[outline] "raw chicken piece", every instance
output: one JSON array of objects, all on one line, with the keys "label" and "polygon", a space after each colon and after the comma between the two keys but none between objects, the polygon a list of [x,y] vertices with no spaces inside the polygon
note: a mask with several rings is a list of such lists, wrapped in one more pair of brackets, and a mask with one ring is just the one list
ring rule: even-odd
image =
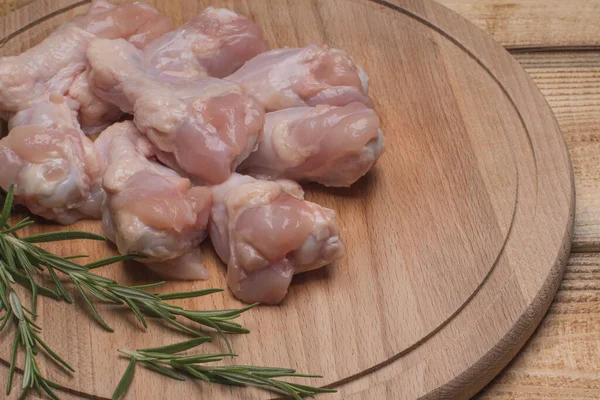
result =
[{"label": "raw chicken piece", "polygon": [[360,103],[352,103],[343,107],[337,107],[322,105],[315,107],[298,107],[266,114],[265,125],[256,150],[237,168],[240,172],[264,179],[286,178],[301,181],[314,181],[329,186],[343,187],[351,185],[368,172],[384,150],[384,137],[379,127],[379,119],[373,110]]},{"label": "raw chicken piece", "polygon": [[121,110],[116,106],[97,97],[90,88],[88,80],[89,74],[89,68],[77,76],[71,85],[68,91],[68,96],[75,101],[73,106],[77,112],[81,126],[86,134],[93,134],[101,132],[113,122],[118,120],[123,114]]},{"label": "raw chicken piece", "polygon": [[103,185],[107,195],[107,201],[103,211],[103,227],[108,238],[115,242],[121,253],[137,253],[148,257],[138,260],[162,275],[178,279],[208,279],[208,274],[201,262],[200,251],[196,248],[207,235],[207,226],[212,203],[212,194],[210,189],[205,187],[191,187],[189,180],[181,177],[173,171],[147,158],[154,157],[155,148],[146,138],[142,136],[131,120],[113,125],[100,135],[96,143],[99,151],[107,157],[108,166],[104,175]]},{"label": "raw chicken piece", "polygon": [[227,182],[213,187],[213,205],[209,229],[212,242],[221,259],[228,264],[227,278],[229,287],[237,298],[249,303],[277,304],[286,296],[293,274],[319,268],[341,258],[344,250],[339,234],[334,211],[304,200],[302,189],[294,182],[285,180],[275,181],[262,181],[235,173]]},{"label": "raw chicken piece", "polygon": [[180,168],[198,183],[216,184],[224,182],[253,149],[264,120],[264,109],[237,84],[214,78],[184,78],[168,76],[153,69],[144,69],[142,52],[124,40],[107,40],[97,39],[90,44],[87,55],[92,69],[89,81],[94,91],[99,97],[120,107],[122,111],[134,114],[134,121],[139,129],[160,151],[157,155],[161,161],[173,168]]},{"label": "raw chicken piece", "polygon": [[[36,101],[45,101],[50,93],[66,94],[76,77],[85,70],[87,63],[85,52],[90,41],[93,37],[118,38],[126,38],[136,45],[141,46],[170,30],[172,26],[168,19],[160,14],[151,6],[141,3],[128,4],[116,7],[103,0],[94,0],[91,5],[87,14],[59,27],[41,43],[19,55],[0,59],[0,115],[8,119],[15,113],[28,107]],[[84,113],[85,109],[79,111]]]},{"label": "raw chicken piece", "polygon": [[161,14],[151,5],[140,2],[128,3],[116,6],[105,0],[93,0],[86,14],[73,20],[72,24],[100,38],[113,39],[122,38],[127,40],[138,48],[142,48],[152,41],[173,29],[173,25],[169,19]]},{"label": "raw chicken piece", "polygon": [[249,61],[235,73],[226,78],[242,85],[263,104],[267,111],[275,111],[293,107],[312,106],[323,104],[342,106],[355,102],[361,102],[371,107],[372,102],[368,95],[368,77],[362,68],[352,60],[348,54],[342,50],[332,49],[325,45],[317,45],[313,44],[305,48],[286,48],[273,50],[260,54]]},{"label": "raw chicken piece", "polygon": [[36,100],[46,100],[49,93],[65,94],[76,76],[85,69],[87,63],[85,53],[88,44],[93,35],[71,24],[67,24],[49,36],[41,43],[18,56],[0,58],[0,111],[3,118],[8,119],[18,111],[26,109]]},{"label": "raw chicken piece", "polygon": [[28,109],[16,114],[9,124],[13,127],[8,136],[0,140],[0,186],[6,191],[11,184],[15,184],[15,194],[17,202],[26,205],[33,213],[50,220],[55,220],[63,224],[71,224],[82,218],[100,218],[101,206],[104,199],[104,193],[101,187],[101,179],[104,168],[103,159],[92,143],[81,131],[65,98],[55,93],[47,100],[37,103]]},{"label": "raw chicken piece", "polygon": [[[99,37],[114,39],[119,38],[127,38],[129,42],[140,48],[144,47],[150,42],[172,29],[172,24],[169,19],[161,15],[152,7],[143,3],[127,4],[117,7],[104,0],[94,0],[86,16],[74,21],[77,25]],[[98,98],[91,90],[88,83],[89,68],[76,77],[69,89],[68,94],[75,101],[81,126],[86,134],[92,134],[99,133],[112,123],[118,120],[122,113],[119,108]],[[130,34],[135,27],[135,34]]]},{"label": "raw chicken piece", "polygon": [[247,61],[258,54],[268,50],[268,46],[264,39],[261,28],[247,19],[229,10],[208,7],[201,13],[178,29],[167,34],[149,44],[144,51],[146,62],[151,66],[160,70],[169,75],[186,77],[203,76],[211,76],[221,78],[229,75],[238,69]]}]

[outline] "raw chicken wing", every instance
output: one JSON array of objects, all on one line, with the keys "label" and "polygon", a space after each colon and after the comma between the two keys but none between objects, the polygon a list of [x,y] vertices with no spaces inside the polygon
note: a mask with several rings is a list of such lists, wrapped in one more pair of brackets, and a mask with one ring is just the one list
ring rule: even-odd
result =
[{"label": "raw chicken wing", "polygon": [[241,67],[244,63],[258,54],[268,50],[268,46],[264,39],[261,28],[247,19],[229,10],[209,7],[201,13],[178,29],[167,34],[149,44],[144,51],[146,62],[151,66],[160,70],[169,75],[186,77],[201,76],[210,76],[222,78],[231,74]]},{"label": "raw chicken wing", "polygon": [[123,113],[118,107],[97,97],[90,88],[88,80],[89,74],[89,69],[87,69],[77,76],[71,85],[68,91],[68,95],[73,101],[73,107],[77,112],[79,121],[83,129],[86,134],[94,134],[100,132],[113,122],[118,120]]},{"label": "raw chicken wing", "polygon": [[[161,15],[152,7],[143,3],[126,4],[118,7],[103,0],[95,0],[90,7],[86,16],[76,21],[78,25],[100,37],[115,39],[120,38],[126,38],[131,43],[140,48],[144,47],[150,42],[172,29],[172,24],[169,19]],[[99,133],[113,122],[118,120],[122,113],[118,107],[97,97],[89,87],[88,80],[89,68],[77,76],[69,88],[68,95],[74,100],[80,123],[85,133],[90,134]],[[135,32],[131,34],[134,28]]]},{"label": "raw chicken wing", "polygon": [[65,94],[76,76],[84,70],[87,64],[85,52],[90,39],[95,36],[71,24],[66,24],[49,36],[41,43],[17,56],[0,58],[0,108],[3,118],[7,119],[19,111],[27,108],[35,101],[39,99],[45,100],[50,93]]},{"label": "raw chicken wing", "polygon": [[91,141],[81,132],[72,111],[68,106],[65,98],[56,94],[15,115],[10,122],[12,129],[8,135],[0,141],[0,186],[6,191],[11,184],[15,184],[15,194],[17,202],[25,205],[35,214],[63,224],[71,224],[82,218],[100,218],[100,209],[105,196],[101,186],[101,179],[104,168],[103,160]]},{"label": "raw chicken wing", "polygon": [[113,39],[122,38],[127,40],[138,48],[142,48],[155,39],[172,30],[173,26],[170,20],[161,14],[151,5],[140,2],[127,3],[116,6],[105,0],[93,0],[86,15],[75,19],[72,24],[100,38]]},{"label": "raw chicken wing", "polygon": [[254,148],[258,134],[264,123],[264,109],[237,84],[214,78],[183,78],[166,75],[158,71],[144,68],[142,52],[124,40],[108,40],[96,39],[89,45],[88,58],[91,66],[90,85],[99,97],[120,107],[122,111],[134,114],[134,120],[138,128],[160,150],[157,155],[161,161],[173,168],[182,170],[198,183],[218,184],[225,181]]},{"label": "raw chicken wing", "polygon": [[360,103],[352,103],[343,107],[322,106],[293,108],[266,114],[265,126],[259,140],[258,147],[237,169],[241,172],[265,179],[287,178],[299,181],[314,181],[329,186],[343,187],[351,185],[366,173],[374,164],[384,149],[384,137],[379,127],[379,120],[373,110]]},{"label": "raw chicken wing", "polygon": [[202,264],[198,245],[207,235],[207,226],[212,203],[212,194],[209,188],[201,187],[191,187],[189,180],[181,177],[173,171],[148,159],[154,156],[155,148],[146,138],[142,136],[131,120],[113,125],[100,135],[96,143],[101,153],[106,155],[108,165],[102,182],[107,195],[107,203],[103,210],[103,226],[106,234],[117,246],[121,253],[137,253],[147,257],[139,260],[162,275],[178,279],[208,279],[208,274]]},{"label": "raw chicken wing", "polygon": [[235,174],[226,182],[213,188],[214,201],[209,229],[212,242],[221,259],[228,264],[227,278],[229,286],[235,296],[248,303],[259,302],[266,304],[277,304],[285,297],[293,274],[319,268],[341,258],[344,250],[339,234],[334,211],[304,200],[302,190],[298,184],[289,180],[271,181],[256,180],[248,176]]},{"label": "raw chicken wing", "polygon": [[[117,7],[103,0],[94,0],[91,5],[87,14],[61,26],[39,44],[19,55],[0,59],[0,117],[9,118],[17,112],[27,108],[36,101],[43,101],[52,93],[65,95],[78,75],[84,71],[87,65],[86,50],[89,43],[94,37],[115,38],[126,38],[136,45],[141,46],[170,30],[172,26],[168,19],[160,14],[151,6],[141,3],[131,3]],[[81,107],[76,104],[70,104],[85,116],[87,109],[84,102]],[[85,122],[91,117],[84,116]],[[91,113],[98,113],[94,109]]]},{"label": "raw chicken wing", "polygon": [[317,45],[313,44],[305,48],[286,48],[273,50],[260,54],[249,61],[235,73],[226,78],[242,85],[263,104],[267,111],[275,111],[293,107],[312,106],[323,104],[338,106],[343,106],[355,102],[361,102],[371,107],[372,102],[368,95],[368,77],[362,68],[352,60],[348,54],[342,50],[332,49],[325,45]]}]

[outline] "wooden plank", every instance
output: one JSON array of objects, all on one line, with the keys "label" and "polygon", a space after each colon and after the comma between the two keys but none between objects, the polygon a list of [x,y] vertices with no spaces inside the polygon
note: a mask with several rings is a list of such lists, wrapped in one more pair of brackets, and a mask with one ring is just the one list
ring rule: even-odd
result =
[{"label": "wooden plank", "polygon": [[[560,0],[437,0],[442,4],[465,17],[492,36],[503,45],[510,48],[575,48],[600,46],[600,27],[597,23],[600,19],[600,1],[576,0],[567,2]],[[20,14],[33,13],[41,15],[78,2],[77,0],[63,0],[50,2],[42,0],[4,0],[0,5],[0,35],[4,36],[21,27],[3,24],[3,17],[15,12]]]},{"label": "wooden plank", "polygon": [[595,47],[600,46],[600,2],[588,0],[573,0],[569,1],[559,0],[437,0],[442,4],[457,12],[491,35],[503,45],[512,48],[540,48],[557,47],[561,48]]},{"label": "wooden plank", "polygon": [[576,189],[576,214],[573,249],[577,251],[600,251],[600,170],[598,166],[600,162],[600,83],[600,52],[576,52],[574,53],[551,53],[517,54],[517,58],[536,82],[552,108],[561,127],[571,155],[575,175]]},{"label": "wooden plank", "polygon": [[573,399],[588,400],[600,398],[600,304],[600,254],[572,254],[559,292],[547,315],[533,337],[508,367],[478,396],[478,400],[509,400]]}]

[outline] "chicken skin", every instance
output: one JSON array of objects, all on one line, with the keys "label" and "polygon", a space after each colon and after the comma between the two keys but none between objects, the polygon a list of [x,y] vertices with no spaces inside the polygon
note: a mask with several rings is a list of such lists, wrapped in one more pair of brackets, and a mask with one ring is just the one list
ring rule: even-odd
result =
[{"label": "chicken skin", "polygon": [[101,185],[101,180],[105,165],[101,156],[92,143],[80,130],[76,120],[64,97],[56,94],[17,114],[10,120],[11,132],[0,141],[0,165],[2,169],[0,176],[0,186],[6,191],[11,184],[15,184],[15,196],[17,203],[24,204],[35,214],[62,224],[71,224],[82,218],[100,218],[104,194]]},{"label": "chicken skin", "polygon": [[256,150],[237,169],[242,173],[247,173],[257,178],[270,179],[286,178],[298,181],[314,181],[327,186],[346,187],[351,185],[368,172],[384,150],[384,137],[379,127],[379,119],[373,110],[360,103],[352,103],[344,107],[322,106],[313,107],[298,107],[266,114],[266,122]]},{"label": "chicken skin", "polygon": [[176,279],[208,279],[208,274],[202,263],[198,246],[207,235],[207,226],[212,203],[212,194],[210,189],[205,187],[192,187],[189,180],[180,176],[175,172],[151,160],[155,153],[155,148],[137,129],[132,121],[126,121],[111,126],[101,134],[96,143],[99,151],[107,157],[107,168],[102,182],[107,195],[107,202],[103,209],[102,222],[107,237],[115,243],[122,254],[135,253],[147,257],[138,260],[163,276]]},{"label": "chicken skin", "polygon": [[178,29],[166,34],[148,45],[144,52],[146,63],[168,75],[184,77],[207,76],[222,78],[231,74],[256,55],[268,50],[268,46],[263,37],[262,29],[247,19],[229,10],[209,7]]},{"label": "chicken skin", "polygon": [[227,182],[213,187],[213,204],[209,229],[212,242],[221,259],[228,265],[227,276],[228,285],[236,297],[245,302],[260,302],[266,304],[278,304],[285,296],[294,274],[316,269],[340,259],[344,251],[335,217],[334,211],[304,200],[302,188],[294,182],[286,180],[272,181],[257,180],[252,177],[234,174]]},{"label": "chicken skin", "polygon": [[[51,93],[66,95],[78,76],[85,71],[87,65],[86,50],[89,43],[94,37],[115,38],[125,38],[138,46],[142,46],[173,28],[170,21],[149,5],[141,3],[132,3],[119,6],[115,6],[103,0],[94,0],[91,5],[87,14],[61,26],[39,44],[19,55],[0,59],[0,116],[8,119],[17,112],[27,108],[36,102],[46,100]],[[89,99],[90,95],[88,90],[87,98],[81,91],[86,89],[83,81],[79,80],[73,93],[75,101],[69,103],[81,115],[84,129],[107,124],[96,119],[98,102],[91,102],[92,109],[88,112],[88,104],[84,100],[80,103],[76,100]],[[108,110],[99,115],[112,115]]]},{"label": "chicken skin", "polygon": [[243,86],[264,106],[267,112],[275,111],[293,107],[314,106],[321,104],[336,106],[343,106],[357,101],[372,107],[372,102],[368,95],[368,78],[362,67],[355,63],[346,52],[321,45],[314,44],[304,48],[290,48],[276,49],[260,54],[249,61],[240,69],[226,78]]},{"label": "chicken skin", "polygon": [[89,82],[97,96],[120,107],[122,111],[134,114],[134,121],[138,128],[159,150],[157,156],[164,163],[175,169],[183,171],[197,183],[217,184],[225,181],[254,148],[264,121],[264,109],[237,84],[214,78],[185,78],[169,76],[155,70],[144,68],[142,52],[126,41],[96,39],[90,45],[87,53],[91,68]]},{"label": "chicken skin", "polygon": [[124,113],[116,106],[108,102],[102,100],[94,94],[89,85],[88,79],[89,77],[89,69],[87,69],[77,76],[69,88],[68,93],[69,98],[73,100],[72,106],[77,113],[79,121],[83,129],[86,134],[95,134],[101,132],[113,122],[117,121]]}]

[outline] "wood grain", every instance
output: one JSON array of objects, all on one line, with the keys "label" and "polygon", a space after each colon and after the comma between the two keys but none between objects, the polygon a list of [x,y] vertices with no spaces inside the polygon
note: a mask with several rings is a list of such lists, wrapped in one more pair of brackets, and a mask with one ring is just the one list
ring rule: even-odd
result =
[{"label": "wood grain", "polygon": [[504,46],[513,49],[578,48],[597,48],[600,44],[600,27],[597,23],[600,19],[600,2],[593,0],[573,0],[569,1],[557,0],[437,0],[442,4],[457,12],[491,35]]},{"label": "wood grain", "polygon": [[573,250],[578,251],[600,251],[600,170],[598,169],[600,153],[600,74],[600,52],[562,52],[560,53],[520,54],[516,57],[536,83],[552,108],[561,128],[571,155],[575,177],[577,197],[575,226],[573,242]]},{"label": "wood grain", "polygon": [[[573,187],[570,165],[560,131],[543,97],[515,60],[488,37],[456,15],[433,3],[416,1],[375,2],[365,0],[280,1],[211,1],[211,5],[228,6],[261,24],[274,47],[323,42],[349,51],[372,75],[372,93],[388,139],[388,151],[374,173],[349,190],[328,191],[312,187],[308,198],[337,210],[349,256],[337,265],[299,278],[286,301],[280,308],[259,308],[243,318],[253,335],[234,337],[234,348],[251,349],[240,362],[291,366],[307,372],[326,372],[326,384],[341,385],[338,397],[361,398],[402,386],[402,398],[464,396],[474,393],[509,361],[537,325],[556,291],[569,247],[572,223]],[[114,357],[117,347],[139,348],[177,340],[179,336],[160,328],[144,335],[123,315],[104,310],[116,334],[105,333],[81,310],[45,300],[39,307],[47,341],[77,367],[78,373],[72,380],[45,366],[50,376],[77,391],[108,398],[126,363]],[[78,7],[46,19],[7,42],[2,54],[14,54],[40,41],[46,33],[85,8]],[[205,395],[209,397],[258,398],[262,393],[188,384],[170,385],[168,397]],[[140,371],[129,394],[130,398],[147,398],[162,391],[169,381]],[[157,7],[178,22],[208,5],[208,1],[173,3],[158,0]],[[135,265],[109,267],[101,272],[124,283],[139,283],[154,278]],[[170,283],[164,290],[197,289],[209,285],[224,286],[224,271],[207,248],[207,263],[214,276],[210,283]],[[103,244],[70,243],[53,251],[90,254],[96,258],[114,253]],[[195,308],[231,307],[238,304],[228,294],[184,303]],[[82,222],[80,228],[98,231],[98,222]],[[1,340],[0,356],[7,357],[8,340]],[[49,224],[35,229],[54,229]]]},{"label": "wood grain", "polygon": [[530,341],[504,372],[484,391],[476,398],[483,400],[593,399],[600,399],[600,323],[600,254],[573,254],[570,260],[559,291],[547,315]]},{"label": "wood grain", "polygon": [[[600,274],[600,257],[597,253],[585,254],[574,253],[571,257],[561,288],[546,317],[530,341],[516,358],[477,398],[487,400],[596,399],[600,397],[600,364],[598,356],[600,352]],[[600,109],[600,52],[554,52],[552,53],[520,54],[515,56],[532,77],[549,102],[561,127],[571,155],[574,170],[577,196],[575,225],[573,247],[577,251],[595,252],[600,248],[598,218],[600,187],[598,172]]]},{"label": "wood grain", "polygon": [[[532,338],[503,372],[482,392],[474,399],[481,400],[595,400],[600,397],[600,349],[600,258],[600,254],[573,254],[570,259],[558,293],[546,316]],[[0,388],[5,386],[7,367],[0,362]],[[63,400],[79,399],[80,397],[66,393],[60,393]],[[16,399],[16,392],[6,400]]]},{"label": "wood grain", "polygon": [[[600,2],[593,0],[574,0],[566,2],[562,0],[437,0],[442,4],[463,16],[494,37],[500,44],[513,49],[535,49],[596,48],[600,46],[600,28],[597,23],[600,18]],[[1,0],[0,5],[0,37],[5,36],[22,27],[22,23],[29,14],[39,18],[51,12],[80,2],[80,0]],[[17,20],[13,17],[6,19],[7,14],[15,12],[20,16]]]}]

